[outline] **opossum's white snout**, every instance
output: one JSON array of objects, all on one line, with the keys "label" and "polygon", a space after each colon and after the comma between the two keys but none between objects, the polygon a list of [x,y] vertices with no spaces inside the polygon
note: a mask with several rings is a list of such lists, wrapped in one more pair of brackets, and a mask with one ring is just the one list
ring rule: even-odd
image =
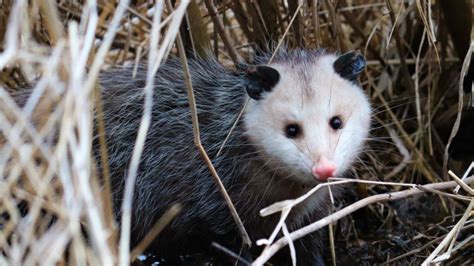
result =
[{"label": "opossum's white snout", "polygon": [[326,181],[328,178],[333,176],[337,169],[337,168],[336,164],[332,161],[326,158],[325,156],[321,155],[318,159],[314,164],[312,168],[312,173],[315,178],[321,181]]}]

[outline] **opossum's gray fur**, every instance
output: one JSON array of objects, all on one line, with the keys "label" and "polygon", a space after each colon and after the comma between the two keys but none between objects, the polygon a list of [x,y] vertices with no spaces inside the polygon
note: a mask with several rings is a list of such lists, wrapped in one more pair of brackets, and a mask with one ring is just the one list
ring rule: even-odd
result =
[{"label": "opossum's gray fur", "polygon": [[[166,210],[176,203],[183,204],[183,210],[157,239],[152,246],[159,255],[169,256],[188,252],[195,247],[207,248],[211,240],[220,243],[238,253],[242,245],[235,223],[204,162],[194,144],[191,117],[181,62],[177,59],[169,59],[160,68],[155,78],[153,111],[152,120],[139,168],[133,202],[132,234],[133,244],[141,240]],[[225,68],[213,58],[189,60],[189,64],[198,112],[202,143],[213,163],[253,241],[270,235],[276,224],[276,217],[264,218],[259,217],[259,210],[277,201],[292,198],[302,190],[300,184],[296,184],[281,176],[278,170],[267,169],[265,165],[266,160],[258,151],[260,147],[247,139],[243,123],[239,122],[229,139],[221,155],[216,157],[217,152],[245,102],[246,94],[244,86],[245,78],[243,71],[232,71]],[[132,77],[133,67],[127,67],[105,71],[100,76],[106,133],[112,182],[115,211],[119,218],[124,183],[142,113],[143,97],[146,75],[146,67],[140,65],[136,77]],[[321,261],[321,233],[315,233],[301,241],[297,241],[298,261]],[[316,60],[322,51],[295,50],[291,52],[281,51],[274,60],[291,64],[299,64],[311,60]],[[321,201],[320,212],[304,219],[306,224],[327,214],[326,199]],[[268,61],[269,55],[261,56],[257,61],[263,63]],[[293,223],[289,219],[289,226],[294,229],[302,225]],[[285,250],[283,256],[289,258],[289,251]],[[94,148],[98,151],[97,141]]]}]

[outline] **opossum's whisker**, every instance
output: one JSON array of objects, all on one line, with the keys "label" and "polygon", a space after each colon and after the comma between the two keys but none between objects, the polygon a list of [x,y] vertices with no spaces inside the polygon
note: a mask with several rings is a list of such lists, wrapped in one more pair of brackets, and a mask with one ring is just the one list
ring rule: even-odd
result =
[{"label": "opossum's whisker", "polygon": [[410,117],[412,118],[408,118],[404,119],[389,123],[381,125],[382,126],[374,127],[370,128],[370,131],[376,130],[382,128],[393,125],[399,123],[400,123],[400,124],[411,120],[415,120],[417,118],[415,117]]},{"label": "opossum's whisker", "polygon": [[376,155],[381,155],[381,154],[385,155],[389,155],[400,156],[400,154],[396,152],[394,151],[396,150],[390,150],[379,148],[381,149],[368,149],[362,152],[365,153],[370,153],[370,152],[378,154]]},{"label": "opossum's whisker", "polygon": [[249,155],[262,154],[262,156],[258,156],[261,157],[263,156],[264,153],[262,152],[265,150],[261,149],[260,150],[256,150],[245,153],[244,153],[237,155],[224,159],[221,159],[217,158],[213,160],[216,161],[225,161],[238,158],[244,157]]},{"label": "opossum's whisker", "polygon": [[[340,129],[338,132],[338,138],[336,144],[336,145],[333,149],[333,154],[332,154],[334,157],[334,154],[339,143],[341,135],[345,133],[343,132],[344,128],[343,127],[341,131]],[[349,121],[352,115],[356,105],[354,105],[354,107],[349,114],[348,118],[345,120]]]},{"label": "opossum's whisker", "polygon": [[370,140],[369,141],[369,142],[382,143],[387,144],[391,146],[395,146],[396,144],[394,142],[386,140],[380,139],[372,139]]},{"label": "opossum's whisker", "polygon": [[[386,112],[388,112],[388,110],[382,106],[383,107],[379,107],[373,110],[372,116],[376,116],[382,114]],[[415,103],[415,101],[409,101],[396,105],[387,107],[391,110],[401,107],[409,105]]]},{"label": "opossum's whisker", "polygon": [[267,185],[266,185],[262,196],[258,204],[259,206],[262,203],[270,188],[270,187],[274,185],[273,182],[277,174],[277,171],[273,171],[275,172],[273,173],[271,178]]},{"label": "opossum's whisker", "polygon": [[368,137],[363,140],[371,141],[369,140],[380,139],[394,139],[390,136],[381,137],[375,136],[371,136],[373,137]]}]

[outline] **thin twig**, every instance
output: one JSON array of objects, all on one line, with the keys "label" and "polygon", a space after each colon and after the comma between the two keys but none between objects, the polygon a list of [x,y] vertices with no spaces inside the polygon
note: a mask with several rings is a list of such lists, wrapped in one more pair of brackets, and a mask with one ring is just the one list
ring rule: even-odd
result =
[{"label": "thin twig", "polygon": [[470,213],[474,206],[474,198],[472,198],[472,199],[464,214],[458,222],[451,230],[446,236],[443,240],[433,252],[425,259],[421,265],[425,266],[429,265],[446,246],[451,241],[455,239],[457,235],[469,216],[470,216]]},{"label": "thin twig", "polygon": [[231,42],[222,22],[218,17],[218,12],[214,4],[213,0],[204,0],[204,1],[206,5],[210,16],[213,21],[220,36],[225,46],[226,47],[230,57],[236,66],[237,65],[242,61],[242,60],[235,48]]},{"label": "thin twig", "polygon": [[445,148],[443,160],[443,168],[445,175],[445,179],[447,179],[447,173],[449,154],[449,149],[452,141],[458,132],[461,121],[461,117],[463,106],[463,99],[464,95],[463,84],[464,78],[466,75],[470,66],[472,53],[474,52],[474,41],[471,42],[469,49],[464,59],[463,65],[461,71],[459,79],[458,92],[458,102],[456,119],[454,123],[447,143]]},{"label": "thin twig", "polygon": [[215,248],[220,250],[230,256],[236,259],[245,265],[250,265],[251,263],[240,256],[227,248],[215,242],[212,242],[211,245],[212,246]]},{"label": "thin twig", "polygon": [[316,47],[319,48],[321,48],[321,39],[320,41],[321,36],[320,29],[318,12],[319,2],[318,0],[313,0],[311,3],[312,18],[313,24]]},{"label": "thin twig", "polygon": [[[425,192],[417,188],[411,188],[409,189],[392,193],[388,193],[371,196],[358,201],[318,221],[290,233],[289,237],[293,241],[305,236],[310,233],[311,233],[352,213],[359,209],[371,204],[378,202],[390,201],[397,200]],[[282,237],[272,245],[267,247],[257,259],[251,265],[262,265],[266,262],[279,250],[288,244],[288,240],[286,237]],[[435,189],[439,190],[451,188],[458,184],[454,181],[447,182],[444,182],[428,184],[423,186],[431,189]],[[468,184],[474,182],[474,176],[467,178],[465,182]]]},{"label": "thin twig", "polygon": [[[138,168],[146,137],[151,120],[151,116],[153,101],[153,87],[155,74],[158,68],[154,65],[161,63],[161,58],[159,58],[159,52],[157,48],[160,34],[160,29],[159,24],[161,20],[161,15],[163,8],[163,3],[156,5],[153,20],[149,58],[149,63],[147,71],[147,77],[146,84],[144,89],[145,99],[142,116],[138,133],[133,150],[131,161],[125,184],[122,207],[121,230],[119,252],[119,263],[124,266],[129,264],[130,258],[130,242],[132,202]],[[160,50],[165,50],[166,43],[164,43]],[[122,7],[124,13],[128,4]],[[170,29],[167,34],[169,34],[173,29]]]},{"label": "thin twig", "polygon": [[[473,168],[474,170],[474,161],[472,162],[471,163],[468,168],[463,175],[464,176],[460,179],[463,181],[465,180],[472,170]],[[460,187],[459,185],[452,191],[457,194],[459,191]]]},{"label": "thin twig", "polygon": [[462,180],[455,174],[450,170],[449,169],[448,173],[458,184],[461,187],[472,196],[474,196],[474,190],[471,188]]},{"label": "thin twig", "polygon": [[304,3],[302,0],[301,2],[296,9],[291,20],[290,21],[283,35],[280,39],[268,63],[269,64],[272,62],[279,49],[283,43],[283,42],[296,18],[297,17],[300,10]]},{"label": "thin twig", "polygon": [[232,126],[225,138],[218,151],[216,155],[218,158],[221,153],[234,129],[235,129],[243,114],[246,109],[248,104],[250,100],[250,98],[247,98],[244,105],[239,113]]},{"label": "thin twig", "polygon": [[[249,236],[244,226],[242,221],[239,216],[236,209],[221,180],[215,168],[202,145],[201,141],[198,117],[196,104],[194,94],[191,78],[191,74],[189,68],[188,63],[185,52],[183,43],[180,35],[178,35],[177,40],[178,48],[184,70],[185,82],[188,94],[188,98],[191,111],[193,130],[194,139],[194,143],[207,165],[215,182],[224,198],[232,215],[232,216],[235,221],[242,238],[244,244],[251,247],[251,241]],[[166,0],[168,8],[171,8],[171,4],[170,0]]]},{"label": "thin twig", "polygon": [[136,258],[136,257],[143,253],[145,250],[159,234],[176,216],[180,212],[182,208],[180,204],[175,204],[163,214],[159,220],[155,224],[145,237],[134,247],[130,253],[130,258],[132,263]]},{"label": "thin twig", "polygon": [[105,125],[103,113],[103,108],[101,96],[101,92],[99,84],[97,84],[94,93],[94,97],[96,109],[96,117],[97,129],[99,138],[100,160],[101,170],[103,190],[102,195],[105,213],[105,222],[107,226],[111,232],[111,236],[109,239],[109,245],[113,245],[115,243],[117,234],[115,226],[115,215],[113,209],[112,194],[110,174],[107,145],[106,140],[105,133]]}]

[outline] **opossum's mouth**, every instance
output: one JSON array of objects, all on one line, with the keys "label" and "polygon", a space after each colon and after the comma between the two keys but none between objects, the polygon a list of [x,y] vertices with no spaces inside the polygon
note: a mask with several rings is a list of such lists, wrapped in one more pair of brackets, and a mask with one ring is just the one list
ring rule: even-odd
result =
[{"label": "opossum's mouth", "polygon": [[328,182],[328,179],[334,177],[338,176],[339,174],[337,170],[331,170],[330,173],[325,173],[323,172],[320,176],[317,171],[316,172],[313,166],[311,170],[312,171],[307,171],[303,172],[298,176],[294,178],[295,181],[303,185],[308,186],[315,186],[319,184]]},{"label": "opossum's mouth", "polygon": [[326,182],[323,180],[321,180],[313,176],[311,172],[302,172],[301,174],[294,178],[293,177],[293,181],[305,187],[313,187],[317,185]]},{"label": "opossum's mouth", "polygon": [[315,177],[310,173],[305,173],[298,177],[293,179],[293,182],[298,183],[301,187],[306,189],[310,189],[320,184],[322,184],[328,182],[328,179],[330,178],[322,180],[316,177]]}]

